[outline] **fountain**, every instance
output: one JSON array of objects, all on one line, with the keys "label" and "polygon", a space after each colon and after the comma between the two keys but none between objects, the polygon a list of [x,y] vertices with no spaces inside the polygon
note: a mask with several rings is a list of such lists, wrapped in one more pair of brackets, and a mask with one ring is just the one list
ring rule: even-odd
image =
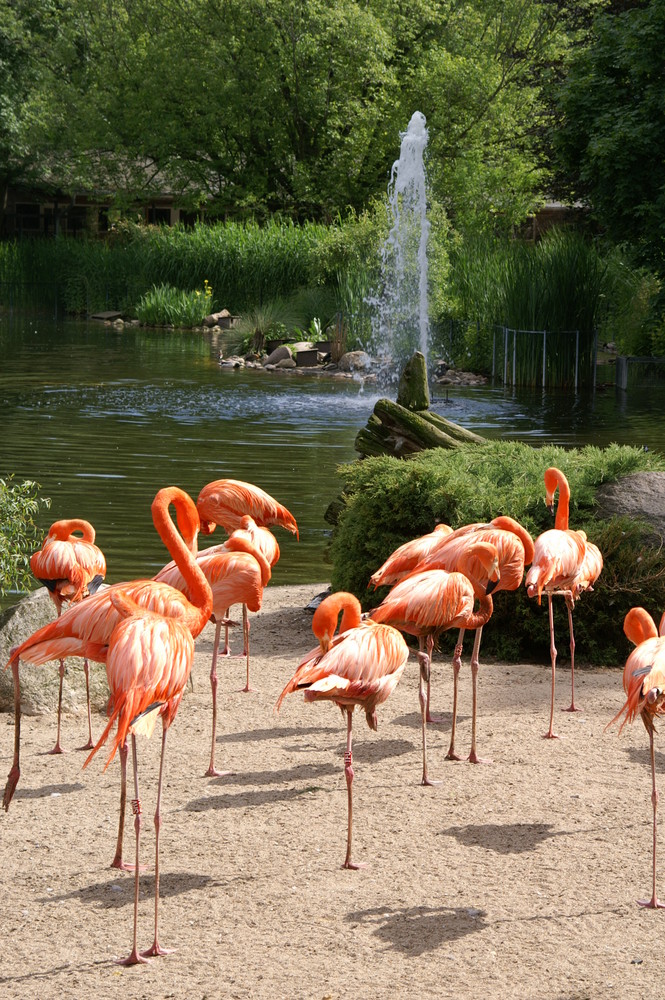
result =
[{"label": "fountain", "polygon": [[397,370],[416,349],[427,359],[429,341],[427,251],[429,223],[426,217],[427,202],[424,154],[428,139],[425,116],[415,111],[401,139],[400,157],[393,163],[388,190],[392,226],[381,252],[381,291],[369,302],[373,310],[372,333],[372,352],[379,361],[388,366],[393,382],[397,377]]}]

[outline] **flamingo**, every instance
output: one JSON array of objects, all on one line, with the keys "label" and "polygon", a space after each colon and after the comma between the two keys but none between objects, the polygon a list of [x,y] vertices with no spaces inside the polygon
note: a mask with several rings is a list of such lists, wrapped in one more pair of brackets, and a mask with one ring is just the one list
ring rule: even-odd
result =
[{"label": "flamingo", "polygon": [[[395,688],[403,672],[409,653],[408,647],[397,629],[361,617],[360,603],[351,593],[337,592],[324,599],[314,613],[311,627],[320,644],[301,663],[280,694],[275,706],[276,713],[288,693],[303,689],[305,701],[326,700],[334,701],[347,716],[347,741],[344,759],[348,809],[346,856],[342,868],[356,870],[362,866],[351,859],[352,830],[352,786],[354,775],[352,764],[352,720],[356,704],[364,709],[368,726],[373,730],[377,729],[377,707],[386,700]],[[340,610],[342,614],[339,635],[334,635]]]},{"label": "flamingo", "polygon": [[242,527],[242,517],[249,514],[259,526],[267,527],[277,524],[298,537],[297,524],[292,514],[267,493],[253,484],[231,479],[215,480],[203,487],[197,500],[197,507],[201,522],[201,530],[203,534],[211,534],[217,525],[221,525],[229,532]]},{"label": "flamingo", "polygon": [[[11,666],[13,672],[15,725],[13,761],[4,790],[3,806],[7,812],[20,777],[20,732],[21,710],[19,672],[19,661],[39,666],[55,658],[70,656],[86,656],[96,662],[106,664],[111,635],[122,618],[122,613],[113,600],[113,595],[120,592],[139,605],[170,618],[185,618],[191,611],[190,601],[180,590],[152,579],[117,583],[68,608],[57,620],[39,629],[12,651],[7,667]],[[178,526],[184,544],[193,559],[199,527],[199,517],[191,498],[184,492],[173,487],[170,492],[159,491],[152,506],[153,522],[159,508],[175,507]],[[117,844],[111,866],[124,870],[132,867],[123,861],[122,850],[126,796],[126,770],[128,747],[126,743],[120,745],[121,790]]]},{"label": "flamingo", "polygon": [[[59,618],[64,604],[73,604],[96,592],[106,576],[106,562],[102,551],[94,544],[96,535],[94,527],[87,521],[82,519],[58,520],[52,524],[40,550],[33,553],[30,559],[31,570],[36,579],[46,587],[55,606]],[[59,687],[56,742],[49,754],[59,754],[64,752],[60,743],[63,683],[65,672],[64,659],[59,660]],[[88,726],[88,743],[79,749],[89,749],[93,746],[92,735],[88,660],[84,657]]]},{"label": "flamingo", "polygon": [[[525,566],[532,562],[534,551],[534,542],[528,531],[513,518],[502,515],[494,518],[489,524],[473,524],[461,527],[443,539],[418,565],[418,571],[437,568],[453,571],[460,569],[462,559],[467,549],[480,540],[496,546],[498,561],[499,579],[495,582],[489,580],[486,563],[476,557],[467,562],[463,571],[471,581],[477,599],[491,592],[493,599],[499,591],[516,591],[523,582]],[[489,763],[484,759],[477,756],[476,746],[477,684],[479,668],[479,652],[483,628],[479,626],[476,630],[471,660],[472,688],[472,716],[471,747],[468,761],[472,763]],[[458,677],[461,666],[461,656],[465,629],[461,627],[453,658],[453,669],[454,685],[451,736],[449,749],[445,759],[461,760],[455,749],[455,742],[458,696]],[[431,721],[429,714],[429,690],[428,686],[427,721]]]},{"label": "flamingo", "polygon": [[[270,563],[261,550],[252,543],[252,534],[246,529],[234,531],[224,544],[210,547],[198,554],[197,561],[212,589],[212,619],[216,625],[210,676],[212,695],[212,738],[210,763],[205,775],[217,777],[226,775],[231,772],[216,770],[215,763],[218,677],[216,667],[222,624],[226,625],[229,605],[242,602],[247,677],[245,691],[249,690],[249,625],[246,609],[255,612],[261,609],[263,591],[271,576]],[[168,584],[189,595],[186,580],[176,563],[172,562],[163,568],[155,577],[156,581]],[[253,520],[247,516],[243,521]],[[269,535],[267,529],[260,529]]]},{"label": "flamingo", "polygon": [[624,705],[607,726],[611,725],[623,715],[619,733],[627,722],[632,722],[639,714],[649,735],[652,784],[653,829],[652,834],[652,894],[650,900],[639,900],[640,905],[649,908],[665,908],[665,903],[659,900],[656,889],[657,803],[659,798],[656,783],[654,737],[655,729],[655,718],[665,714],[665,613],[661,619],[658,631],[652,618],[644,608],[636,607],[629,610],[624,620],[624,631],[629,640],[636,645],[626,661],[623,674],[623,686],[627,697]]},{"label": "flamingo", "polygon": [[559,492],[554,529],[549,529],[536,538],[532,564],[527,574],[525,583],[529,597],[537,596],[539,605],[543,591],[548,595],[551,667],[551,707],[549,728],[544,737],[550,739],[558,738],[553,729],[553,722],[555,687],[555,670],[557,654],[555,643],[552,597],[557,594],[564,597],[568,613],[571,661],[571,704],[565,711],[573,712],[578,710],[574,702],[574,654],[575,646],[572,615],[575,602],[584,591],[593,589],[593,585],[602,571],[603,561],[599,548],[588,541],[585,532],[568,529],[570,490],[566,476],[558,468],[550,467],[544,473],[547,506],[552,512],[555,493]]},{"label": "flamingo", "polygon": [[488,595],[481,597],[478,611],[474,612],[475,591],[466,573],[474,557],[482,561],[488,580],[495,582],[499,580],[498,555],[495,545],[484,542],[477,542],[468,547],[460,558],[458,570],[451,572],[440,569],[432,569],[413,573],[395,585],[381,604],[369,614],[374,621],[392,624],[401,631],[418,637],[420,650],[420,673],[419,696],[422,720],[423,767],[422,785],[436,784],[428,777],[426,737],[426,688],[429,683],[432,651],[436,640],[442,632],[454,628],[475,629],[482,628],[490,618],[493,610],[492,598]]},{"label": "flamingo", "polygon": [[[135,798],[132,802],[136,842],[133,942],[130,954],[119,964],[132,965],[147,961],[148,957],[166,954],[159,942],[158,931],[159,904],[159,846],[163,769],[167,732],[177,713],[194,660],[194,640],[206,625],[212,610],[212,590],[202,571],[177,532],[169,513],[169,504],[176,501],[191,504],[192,512],[196,517],[194,505],[189,496],[175,486],[159,491],[152,506],[153,519],[158,532],[185,578],[191,601],[176,606],[174,615],[167,610],[155,611],[139,604],[132,596],[132,587],[116,587],[111,594],[112,606],[122,619],[114,628],[109,639],[106,660],[107,677],[111,694],[109,705],[109,722],[85,762],[86,767],[108,737],[115,722],[117,729],[104,770],[109,766],[118,748],[126,744],[127,736],[131,736]],[[139,796],[136,738],[138,734],[149,735],[158,714],[162,719],[162,741],[156,807],[154,819],[156,844],[154,938],[152,946],[145,952],[138,953],[137,936],[139,889],[139,849],[141,822],[141,804]]]},{"label": "flamingo", "polygon": [[433,531],[405,542],[392,552],[388,558],[376,572],[371,575],[369,582],[375,589],[385,585],[392,586],[415,570],[422,560],[426,558],[438,545],[443,539],[450,536],[454,532],[451,527],[440,522],[434,527]]},{"label": "flamingo", "polygon": [[[253,542],[264,554],[272,567],[280,556],[279,547],[273,535],[268,530],[269,525],[277,525],[299,537],[297,523],[292,514],[269,494],[253,484],[233,479],[211,481],[202,488],[196,503],[200,518],[202,535],[211,534],[219,524],[230,534],[237,529],[249,532]],[[246,638],[248,632],[247,607],[243,604],[243,633]],[[225,644],[221,655],[229,655],[228,623],[225,630]],[[247,655],[247,642],[241,655]],[[248,677],[246,691],[250,690]]]}]

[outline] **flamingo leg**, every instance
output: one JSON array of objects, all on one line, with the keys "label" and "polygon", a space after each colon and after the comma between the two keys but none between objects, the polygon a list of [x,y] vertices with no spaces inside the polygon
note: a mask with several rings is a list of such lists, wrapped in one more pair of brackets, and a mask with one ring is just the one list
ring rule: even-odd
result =
[{"label": "flamingo leg", "polygon": [[167,731],[166,725],[163,729],[157,797],[154,821],[155,827],[156,856],[155,863],[155,925],[154,940],[151,948],[141,954],[145,957],[155,957],[172,953],[173,949],[165,949],[159,944],[158,933],[159,878],[159,839],[161,823],[161,796],[163,780],[163,770]]},{"label": "flamingo leg", "polygon": [[571,712],[581,711],[574,705],[574,682],[575,678],[574,667],[574,659],[575,645],[572,613],[574,606],[572,594],[566,594],[566,602],[568,614],[570,641],[571,671],[571,705],[566,709],[561,710]]},{"label": "flamingo leg", "polygon": [[12,669],[14,692],[15,725],[14,732],[14,753],[12,766],[8,775],[3,796],[3,807],[7,812],[20,776],[20,733],[21,711],[19,668],[18,663],[12,663]]},{"label": "flamingo leg", "polygon": [[650,900],[639,900],[639,905],[648,908],[665,908],[665,904],[658,899],[656,892],[656,857],[657,835],[657,805],[659,796],[656,785],[655,760],[654,737],[653,725],[649,726],[651,767],[652,777],[652,793],[651,797],[653,809],[653,841],[652,856],[653,860],[652,879],[652,896]]},{"label": "flamingo leg", "polygon": [[210,679],[212,694],[212,730],[211,753],[209,768],[205,773],[206,776],[220,777],[233,773],[229,771],[220,771],[216,769],[215,764],[216,736],[217,714],[217,694],[218,680],[216,666],[219,646],[221,635],[221,629],[222,621],[216,623],[215,637],[210,675]]},{"label": "flamingo leg", "polygon": [[65,752],[62,748],[60,743],[61,723],[61,711],[62,703],[63,683],[65,672],[65,667],[64,660],[59,660],[59,693],[57,719],[57,733],[56,742],[52,750],[48,751],[48,755],[54,755],[61,754]]},{"label": "flamingo leg", "polygon": [[136,741],[136,737],[132,733],[132,755],[135,797],[132,801],[132,808],[135,818],[134,823],[136,842],[135,870],[134,907],[133,938],[133,947],[126,959],[118,960],[118,964],[128,966],[140,963],[144,964],[149,961],[138,952],[137,943],[137,934],[139,891],[139,851],[141,820],[141,803],[139,797]]},{"label": "flamingo leg", "polygon": [[430,674],[430,659],[427,652],[420,650],[417,655],[420,667],[419,690],[419,698],[421,710],[422,728],[423,766],[423,770],[421,784],[425,786],[433,786],[440,783],[429,778],[427,766],[427,747],[426,734],[427,720],[426,705],[427,701],[426,696],[426,690]]},{"label": "flamingo leg", "polygon": [[89,750],[93,748],[94,744],[92,737],[91,716],[90,688],[89,681],[89,663],[87,658],[84,658],[84,664],[83,666],[86,684],[87,717],[88,723],[89,738],[87,743],[76,749],[83,750]]},{"label": "flamingo leg", "polygon": [[[443,721],[442,717],[436,716],[432,716],[430,710],[431,680],[431,664],[434,645],[434,639],[433,635],[428,635],[426,641],[427,652],[430,660],[430,679],[427,686],[426,723],[439,723]],[[421,650],[423,647],[423,641],[421,637],[419,641]]]},{"label": "flamingo leg", "polygon": [[453,661],[452,660],[454,687],[453,698],[451,737],[449,748],[445,759],[459,761],[462,759],[455,751],[456,720],[457,716],[458,694],[458,678],[461,667],[461,658],[465,629],[460,629],[457,643],[455,647]]},{"label": "flamingo leg", "polygon": [[247,607],[244,603],[242,606],[243,620],[243,627],[244,649],[243,653],[246,657],[246,686],[240,690],[245,693],[257,690],[252,688],[249,683],[249,670],[250,654],[249,639],[250,625]]},{"label": "flamingo leg", "polygon": [[558,736],[553,730],[553,719],[555,691],[555,672],[557,653],[554,635],[554,625],[552,599],[552,595],[548,593],[548,608],[550,636],[551,672],[551,705],[549,729],[543,738],[552,739],[558,738]]},{"label": "flamingo leg", "polygon": [[492,763],[491,759],[479,758],[476,751],[476,729],[477,707],[477,685],[479,669],[479,652],[482,634],[482,626],[476,630],[471,662],[472,686],[472,719],[471,742],[471,748],[468,761],[475,764]]},{"label": "flamingo leg", "polygon": [[132,866],[122,861],[122,852],[126,803],[126,773],[127,767],[128,747],[126,738],[119,747],[119,751],[121,774],[121,786],[119,816],[119,823],[115,855],[110,866],[122,870],[128,870]]},{"label": "flamingo leg", "polygon": [[353,708],[346,708],[347,720],[347,740],[346,749],[344,757],[345,765],[345,775],[347,787],[348,814],[347,829],[347,848],[345,860],[342,867],[351,870],[357,870],[366,866],[361,863],[356,863],[351,860],[352,830],[352,786],[354,775],[352,764],[352,722]]}]

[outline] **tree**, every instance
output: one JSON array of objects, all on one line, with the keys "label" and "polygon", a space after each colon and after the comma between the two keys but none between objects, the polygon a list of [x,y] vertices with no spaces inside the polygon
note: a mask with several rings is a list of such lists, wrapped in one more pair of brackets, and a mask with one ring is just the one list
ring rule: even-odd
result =
[{"label": "tree", "polygon": [[39,485],[31,481],[25,481],[21,484],[15,483],[10,479],[0,479],[0,574],[0,595],[6,595],[10,590],[21,592],[28,590],[33,579],[29,567],[29,556],[36,546],[39,536],[35,518],[41,507],[49,508],[51,500],[38,496]]},{"label": "tree", "polygon": [[574,57],[560,94],[561,124],[557,138],[558,165],[566,178],[571,197],[584,200],[613,241],[630,243],[640,259],[663,271],[665,248],[665,180],[662,167],[665,156],[665,76],[663,72],[663,40],[665,36],[665,0],[652,0],[616,13],[603,13],[596,18],[591,42]]}]

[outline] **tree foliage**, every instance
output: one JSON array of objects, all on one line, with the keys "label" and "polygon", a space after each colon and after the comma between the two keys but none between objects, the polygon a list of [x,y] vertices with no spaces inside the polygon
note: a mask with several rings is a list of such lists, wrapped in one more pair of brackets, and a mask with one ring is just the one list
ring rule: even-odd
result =
[{"label": "tree foliage", "polygon": [[41,507],[50,507],[50,500],[39,496],[39,485],[31,481],[16,483],[10,478],[0,480],[0,595],[5,595],[11,590],[19,593],[28,590],[33,580],[29,567],[29,558],[40,538],[35,519]]},{"label": "tree foliage", "polygon": [[642,258],[662,270],[665,247],[665,183],[662,166],[665,155],[665,76],[663,72],[663,40],[665,36],[665,0],[652,0],[613,12],[604,12],[596,17],[591,41],[577,52],[561,89],[560,104],[563,120],[556,140],[561,167],[567,174],[571,195],[586,200],[596,217],[615,241],[630,243]]}]

